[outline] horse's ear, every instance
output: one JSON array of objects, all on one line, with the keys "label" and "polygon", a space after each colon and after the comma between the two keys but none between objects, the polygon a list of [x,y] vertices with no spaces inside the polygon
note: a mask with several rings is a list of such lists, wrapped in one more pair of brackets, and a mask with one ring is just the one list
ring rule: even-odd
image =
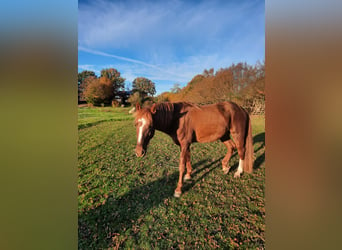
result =
[{"label": "horse's ear", "polygon": [[150,109],[152,114],[155,114],[156,112],[156,103],[154,103],[151,108],[152,109]]},{"label": "horse's ear", "polygon": [[137,111],[141,109],[141,107],[139,103],[136,103],[136,107],[135,110]]},{"label": "horse's ear", "polygon": [[130,114],[134,114],[136,110],[136,108],[134,106],[129,112]]}]

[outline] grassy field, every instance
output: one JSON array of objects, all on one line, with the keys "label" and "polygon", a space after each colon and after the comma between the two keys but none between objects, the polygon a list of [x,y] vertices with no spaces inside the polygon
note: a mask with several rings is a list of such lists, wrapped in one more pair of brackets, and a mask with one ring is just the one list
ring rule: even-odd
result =
[{"label": "grassy field", "polygon": [[184,183],[182,197],[177,199],[173,197],[178,178],[179,149],[167,135],[157,131],[149,146],[147,154],[144,158],[137,158],[134,153],[136,142],[136,135],[132,117],[125,108],[79,108],[79,141],[78,190],[79,224],[78,237],[80,249],[120,248],[149,249],[197,249],[220,248],[263,249],[265,245],[265,202],[264,198],[265,186],[265,130],[264,117],[256,116],[252,118],[255,154],[255,170],[253,174],[243,174],[240,179],[233,178],[233,172],[239,163],[236,152],[230,162],[232,169],[228,175],[224,175],[221,168],[221,162],[226,152],[225,146],[219,142],[191,145],[191,159],[194,172],[192,181]]},{"label": "grassy field", "polygon": [[131,120],[132,116],[127,114],[131,108],[118,108],[98,107],[96,108],[79,108],[78,117],[78,128],[80,129],[93,126],[106,121],[116,121]]}]

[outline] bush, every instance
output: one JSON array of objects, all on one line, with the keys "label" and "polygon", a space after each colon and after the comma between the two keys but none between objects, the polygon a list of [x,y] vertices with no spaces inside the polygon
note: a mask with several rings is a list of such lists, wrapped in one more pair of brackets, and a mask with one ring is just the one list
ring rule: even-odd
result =
[{"label": "bush", "polygon": [[112,106],[113,108],[118,107],[119,107],[120,103],[116,100],[113,100],[112,102]]},{"label": "bush", "polygon": [[165,102],[169,102],[170,100],[169,95],[170,97],[170,93],[166,92],[165,92],[161,94],[156,97],[155,99],[157,103]]},{"label": "bush", "polygon": [[140,93],[139,92],[135,92],[135,93],[131,95],[128,99],[128,101],[132,106],[136,106],[136,105],[138,102],[141,106],[142,104],[142,98]]}]

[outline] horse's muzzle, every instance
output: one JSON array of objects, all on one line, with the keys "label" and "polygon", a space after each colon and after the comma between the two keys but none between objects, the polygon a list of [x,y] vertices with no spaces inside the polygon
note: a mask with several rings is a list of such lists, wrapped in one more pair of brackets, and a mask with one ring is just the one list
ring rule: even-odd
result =
[{"label": "horse's muzzle", "polygon": [[145,156],[146,152],[144,149],[138,150],[136,148],[135,153],[137,157],[141,157]]}]

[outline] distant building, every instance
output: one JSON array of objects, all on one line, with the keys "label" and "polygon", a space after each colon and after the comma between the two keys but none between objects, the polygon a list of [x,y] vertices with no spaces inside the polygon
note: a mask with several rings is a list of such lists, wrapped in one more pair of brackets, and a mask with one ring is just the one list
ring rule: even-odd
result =
[{"label": "distant building", "polygon": [[78,85],[78,104],[82,104],[87,102],[86,101],[82,96],[81,94],[82,94],[83,89],[81,89],[79,82]]},{"label": "distant building", "polygon": [[124,106],[127,102],[128,98],[132,95],[132,91],[118,91],[114,97],[114,100],[118,102],[122,105],[123,104]]}]

